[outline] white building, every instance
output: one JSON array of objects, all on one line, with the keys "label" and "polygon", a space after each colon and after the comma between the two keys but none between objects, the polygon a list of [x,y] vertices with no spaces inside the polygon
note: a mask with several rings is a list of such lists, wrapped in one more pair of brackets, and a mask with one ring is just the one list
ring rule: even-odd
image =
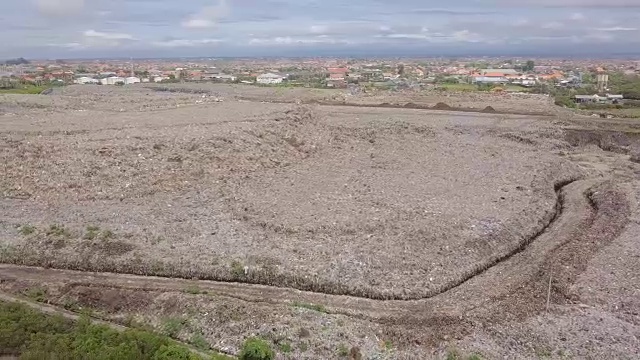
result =
[{"label": "white building", "polygon": [[106,78],[100,80],[100,82],[104,85],[115,85],[118,83],[125,83],[125,78],[114,76]]},{"label": "white building", "polygon": [[124,83],[128,85],[129,84],[141,83],[141,79],[137,77],[126,77]]},{"label": "white building", "polygon": [[74,83],[77,84],[96,84],[100,83],[100,81],[96,79],[89,77],[88,77],[84,76],[86,77],[81,77],[77,79],[74,80]]},{"label": "white building", "polygon": [[271,73],[265,73],[267,74],[262,74],[258,76],[257,77],[256,82],[260,84],[275,84],[282,83],[285,78],[284,76],[279,75]]}]

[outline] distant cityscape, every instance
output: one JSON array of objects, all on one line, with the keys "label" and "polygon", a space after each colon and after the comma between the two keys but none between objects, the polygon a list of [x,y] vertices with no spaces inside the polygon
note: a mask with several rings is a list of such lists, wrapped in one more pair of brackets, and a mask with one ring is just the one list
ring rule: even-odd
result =
[{"label": "distant cityscape", "polygon": [[350,89],[350,91],[407,90],[437,89],[466,91],[483,90],[514,92],[549,92],[548,88],[589,89],[571,95],[575,103],[620,101],[622,96],[609,87],[609,74],[636,77],[640,74],[640,61],[635,59],[534,59],[499,57],[493,58],[481,57],[477,58],[420,58],[360,59],[338,58],[261,58],[215,59],[211,58],[179,60],[172,59],[88,60],[33,60],[17,59],[8,61],[0,67],[0,87],[33,86],[50,86],[76,84],[89,85],[126,86],[143,83],[200,82],[219,82],[277,86]]}]

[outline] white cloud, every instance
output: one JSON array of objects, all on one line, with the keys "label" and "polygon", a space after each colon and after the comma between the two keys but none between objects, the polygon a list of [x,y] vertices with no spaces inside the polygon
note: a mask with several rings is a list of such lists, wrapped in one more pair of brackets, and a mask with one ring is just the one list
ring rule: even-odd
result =
[{"label": "white cloud", "polygon": [[546,29],[559,29],[564,27],[564,24],[554,21],[552,22],[548,22],[541,25],[541,28]]},{"label": "white cloud", "polygon": [[325,25],[314,25],[310,27],[310,32],[313,34],[323,34],[329,31],[329,27]]},{"label": "white cloud", "polygon": [[166,47],[170,48],[181,47],[191,47],[209,45],[213,44],[217,44],[226,41],[222,39],[171,39],[173,40],[161,41],[153,42],[152,45],[159,47]]},{"label": "white cloud", "polygon": [[205,7],[182,22],[182,26],[186,28],[199,29],[214,27],[220,19],[229,15],[230,9],[226,1],[227,0],[219,0],[217,5]]},{"label": "white cloud", "polygon": [[84,8],[85,4],[85,0],[33,0],[33,2],[39,12],[46,16],[61,17],[75,15],[81,12]]},{"label": "white cloud", "polygon": [[87,30],[82,34],[87,38],[93,38],[109,40],[136,40],[132,35],[123,33],[116,33],[100,32],[93,30]]},{"label": "white cloud", "polygon": [[69,49],[72,50],[82,49],[86,48],[86,45],[76,42],[70,42],[72,43],[52,44],[48,44],[48,46],[52,47]]},{"label": "white cloud", "polygon": [[455,31],[450,33],[436,32],[431,32],[426,28],[422,28],[420,33],[402,33],[380,34],[376,35],[375,38],[390,39],[422,40],[435,43],[460,42],[477,42],[486,41],[479,34],[466,30]]},{"label": "white cloud", "polygon": [[615,27],[600,28],[594,29],[598,31],[611,32],[617,32],[634,31],[638,31],[638,28],[626,27],[615,26]]},{"label": "white cloud", "polygon": [[577,21],[581,21],[586,20],[586,18],[584,14],[580,13],[574,13],[570,15],[570,20]]},{"label": "white cloud", "polygon": [[249,41],[249,45],[298,45],[321,44],[347,44],[350,42],[342,39],[331,38],[327,36],[321,36],[310,38],[296,38],[289,36],[283,36],[285,37],[265,38],[254,38]]}]

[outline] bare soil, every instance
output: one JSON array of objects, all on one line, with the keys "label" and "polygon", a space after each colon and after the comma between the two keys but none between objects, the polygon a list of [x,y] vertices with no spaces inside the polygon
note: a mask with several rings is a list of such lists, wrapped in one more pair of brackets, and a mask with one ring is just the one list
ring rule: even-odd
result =
[{"label": "bare soil", "polygon": [[[543,355],[599,358],[602,353],[579,344],[588,334],[567,335],[564,349],[550,334],[585,326],[604,333],[609,326],[637,335],[639,279],[630,272],[638,245],[634,242],[638,164],[631,161],[640,144],[631,124],[610,119],[608,125],[559,113],[553,117],[512,115],[485,110],[504,111],[499,102],[485,102],[477,112],[429,111],[418,107],[434,98],[407,95],[400,103],[417,105],[400,108],[319,105],[346,95],[338,91],[177,84],[166,88],[77,86],[60,89],[47,96],[3,97],[6,110],[0,117],[0,233],[2,262],[19,266],[0,266],[0,286],[7,292],[25,295],[24,288],[47,287],[47,300],[62,307],[71,303],[97,310],[103,319],[119,322],[134,318],[160,329],[165,318],[179,316],[194,319],[179,337],[186,341],[195,333],[204,333],[214,347],[234,354],[243,338],[256,333],[270,338],[276,347],[283,342],[294,344],[294,358],[332,358],[341,347],[355,347],[368,358],[438,358],[457,351],[493,358],[530,358]],[[632,357],[640,350],[637,338],[626,336],[600,345],[619,358]],[[350,103],[396,103],[395,95],[373,100],[368,96],[348,98]],[[449,99],[446,104],[469,106],[475,99]],[[24,265],[95,272],[99,274],[20,267]],[[599,315],[612,321],[592,322]],[[544,328],[549,319],[561,319]]]}]

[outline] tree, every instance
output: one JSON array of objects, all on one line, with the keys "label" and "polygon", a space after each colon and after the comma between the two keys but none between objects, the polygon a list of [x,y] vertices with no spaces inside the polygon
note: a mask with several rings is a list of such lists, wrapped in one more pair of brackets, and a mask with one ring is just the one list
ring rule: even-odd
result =
[{"label": "tree", "polygon": [[535,64],[533,60],[528,60],[524,66],[522,68],[523,71],[527,71],[528,72],[533,71]]}]

